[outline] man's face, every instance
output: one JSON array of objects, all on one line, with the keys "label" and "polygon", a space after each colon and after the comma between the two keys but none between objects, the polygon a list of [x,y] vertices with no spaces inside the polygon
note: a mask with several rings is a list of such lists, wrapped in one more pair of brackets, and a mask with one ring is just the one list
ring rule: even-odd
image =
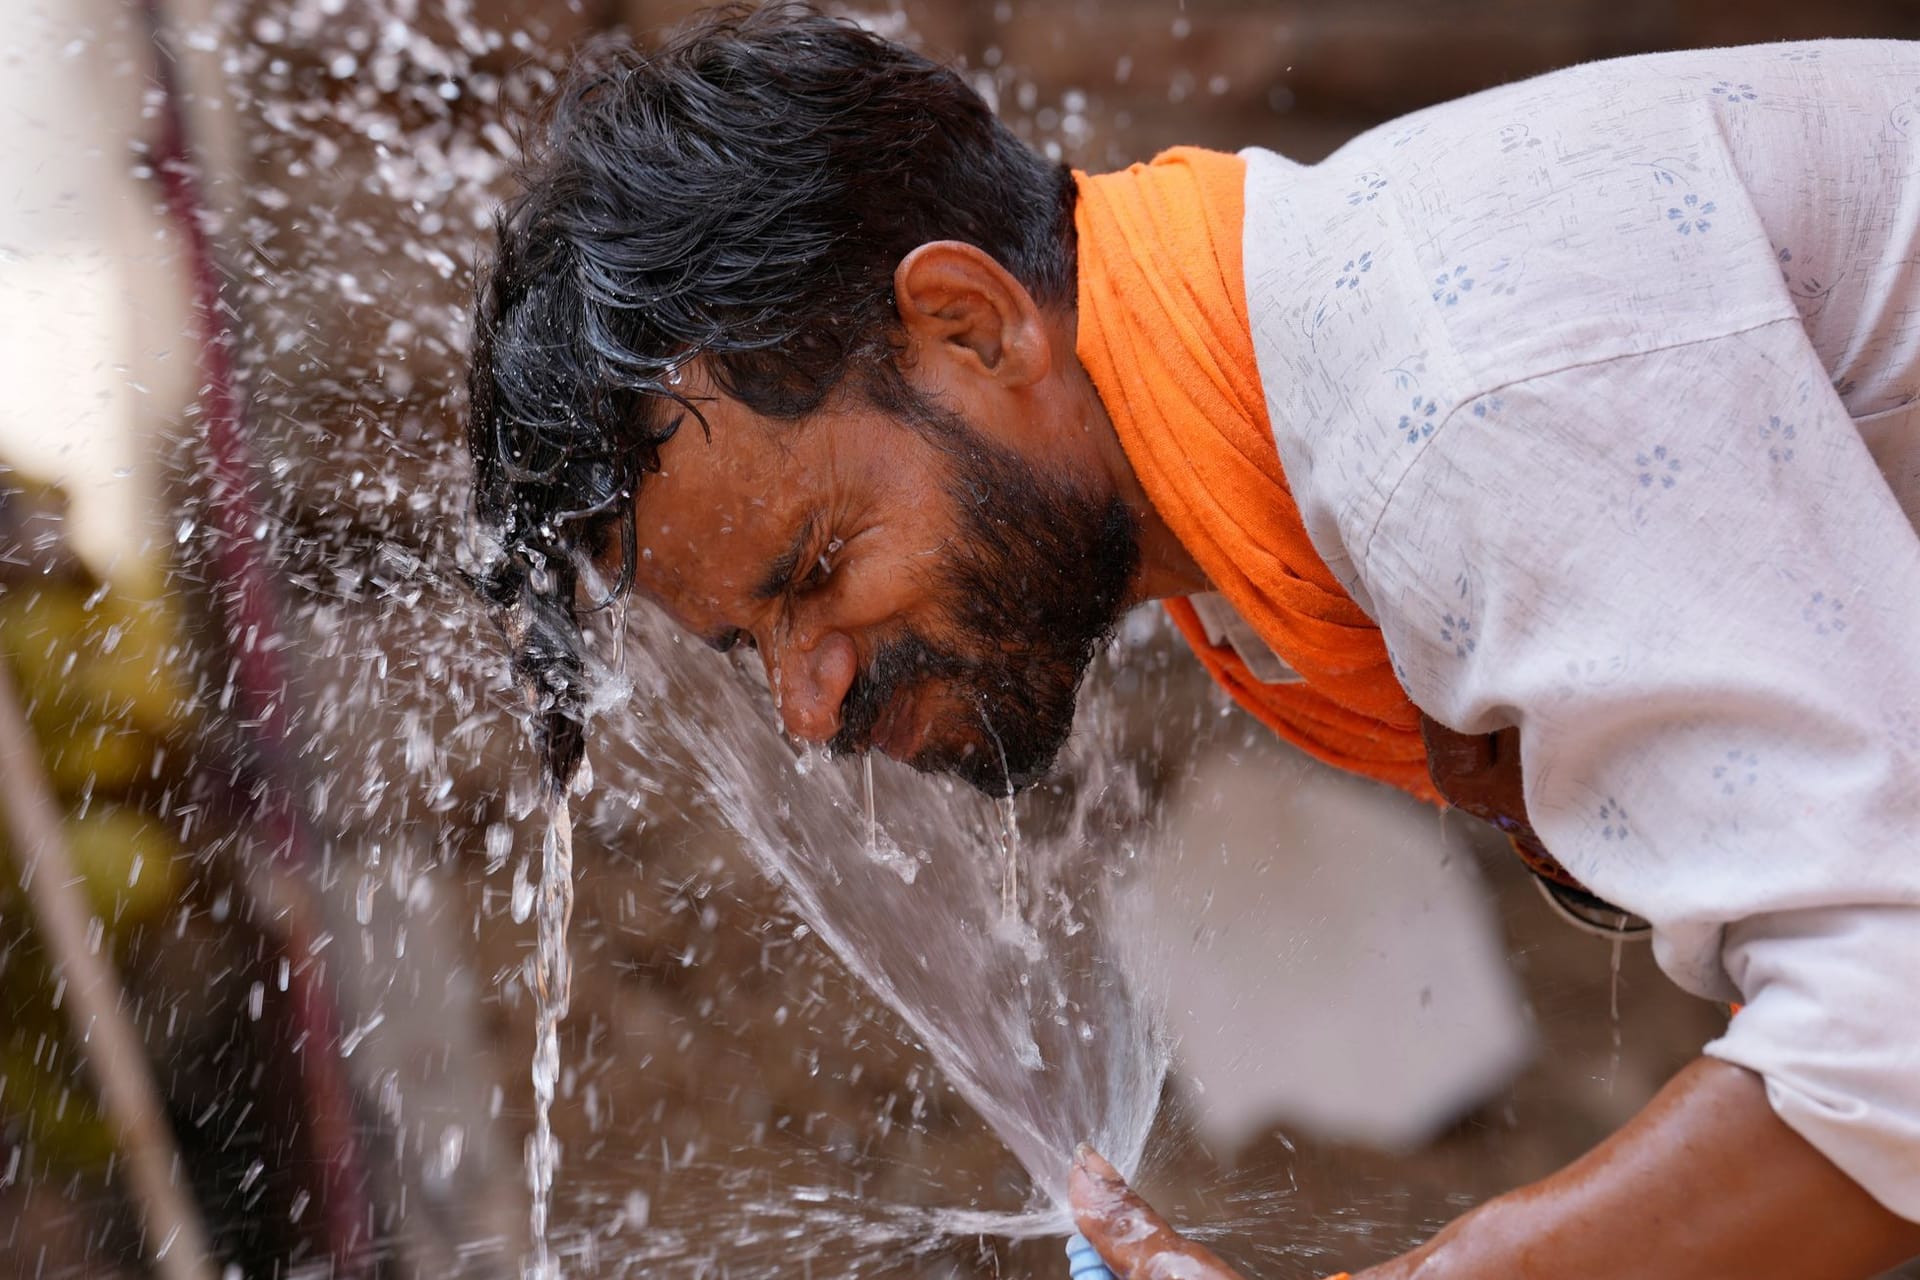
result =
[{"label": "man's face", "polygon": [[646,479],[638,503],[636,589],[716,648],[757,647],[788,732],[843,753],[875,748],[920,770],[952,772],[984,791],[1001,795],[1042,775],[1069,733],[1078,683],[1126,605],[1140,557],[1134,521],[1124,502],[1092,481],[1031,462],[956,416],[930,412],[908,425],[860,400],[844,400],[800,424],[764,420],[724,395],[699,401],[711,427],[710,442],[690,416],[661,452],[661,472]]}]

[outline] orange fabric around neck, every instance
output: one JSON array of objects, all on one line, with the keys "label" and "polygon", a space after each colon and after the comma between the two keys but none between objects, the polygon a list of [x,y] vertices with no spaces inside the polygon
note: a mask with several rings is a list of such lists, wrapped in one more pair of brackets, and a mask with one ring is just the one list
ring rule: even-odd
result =
[{"label": "orange fabric around neck", "polygon": [[1415,710],[1392,673],[1381,633],[1327,569],[1309,540],[1279,462],[1251,337],[1242,262],[1245,162],[1236,156],[1181,147],[1120,173],[1076,176],[1079,268],[1077,349],[1152,505],[1216,588],[1307,684],[1271,685],[1260,682],[1230,648],[1212,646],[1188,601],[1168,600],[1166,609],[1216,681],[1279,735],[1330,764],[1373,777],[1437,804]]}]

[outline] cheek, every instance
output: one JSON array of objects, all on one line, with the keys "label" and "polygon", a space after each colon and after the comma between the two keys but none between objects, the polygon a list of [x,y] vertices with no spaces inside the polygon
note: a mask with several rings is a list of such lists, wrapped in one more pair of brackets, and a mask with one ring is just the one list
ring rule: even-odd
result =
[{"label": "cheek", "polygon": [[885,503],[849,546],[850,556],[844,585],[851,604],[862,610],[904,615],[922,629],[937,629],[950,606],[943,598],[945,572],[953,557],[959,525],[954,513],[954,499],[921,468],[902,467],[902,475],[889,487]]},{"label": "cheek", "polygon": [[828,586],[807,602],[820,625],[847,630],[874,629],[891,632],[904,625],[923,630],[936,624],[942,607],[937,595],[941,550],[921,539],[906,537],[894,523],[869,526],[846,544]]}]

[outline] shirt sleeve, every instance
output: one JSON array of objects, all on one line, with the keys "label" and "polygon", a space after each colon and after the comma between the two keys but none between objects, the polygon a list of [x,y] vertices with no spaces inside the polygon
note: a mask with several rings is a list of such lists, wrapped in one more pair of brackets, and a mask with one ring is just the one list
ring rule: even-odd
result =
[{"label": "shirt sleeve", "polygon": [[1747,1005],[1708,1053],[1761,1073],[1777,1114],[1896,1214],[1920,1221],[1920,656],[1920,544],[1795,321],[1530,377],[1456,407],[1403,474],[1357,558],[1401,679],[1423,710],[1463,733],[1519,725],[1530,819],[1557,858],[1596,892],[1653,923],[1657,960],[1684,989]]}]

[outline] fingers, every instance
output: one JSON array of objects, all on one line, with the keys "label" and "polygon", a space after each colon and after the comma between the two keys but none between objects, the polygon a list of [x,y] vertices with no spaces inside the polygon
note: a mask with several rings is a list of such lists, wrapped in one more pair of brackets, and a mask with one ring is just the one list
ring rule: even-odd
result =
[{"label": "fingers", "polygon": [[1120,1280],[1239,1280],[1236,1274],[1207,1249],[1182,1238],[1154,1210],[1131,1189],[1113,1166],[1084,1143],[1078,1150],[1069,1176],[1069,1195],[1078,1226]]}]

